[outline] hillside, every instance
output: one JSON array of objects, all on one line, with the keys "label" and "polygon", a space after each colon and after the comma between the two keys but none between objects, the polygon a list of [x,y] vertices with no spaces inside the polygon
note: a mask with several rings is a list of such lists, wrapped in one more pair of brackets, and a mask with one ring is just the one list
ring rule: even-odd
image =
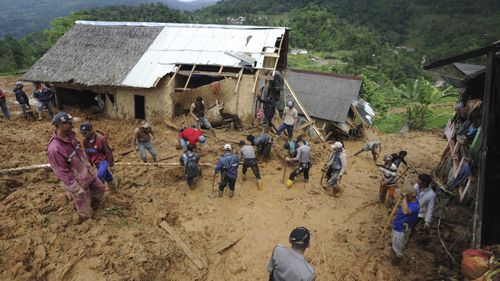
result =
[{"label": "hillside", "polygon": [[113,5],[124,5],[137,6],[141,4],[154,3],[161,3],[173,9],[187,11],[192,11],[214,4],[218,0],[196,0],[189,2],[174,0],[108,0],[104,1],[98,0],[74,0],[70,1],[64,0],[25,0],[21,1],[17,0],[2,0],[0,4],[0,38],[8,34],[16,38],[20,38],[32,32],[40,31],[49,27],[50,22],[55,18],[65,16],[73,12],[79,11],[83,9],[108,6]]}]

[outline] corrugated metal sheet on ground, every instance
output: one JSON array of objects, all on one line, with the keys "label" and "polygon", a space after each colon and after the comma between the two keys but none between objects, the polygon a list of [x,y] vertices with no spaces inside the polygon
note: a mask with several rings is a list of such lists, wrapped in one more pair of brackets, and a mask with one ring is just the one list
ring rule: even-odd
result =
[{"label": "corrugated metal sheet on ground", "polygon": [[254,28],[234,26],[199,25],[167,24],[160,33],[142,57],[129,73],[122,83],[125,86],[148,88],[153,87],[155,81],[173,71],[175,65],[182,64],[213,65],[231,67],[240,67],[241,60],[224,52],[244,53],[254,58],[256,62],[255,68],[262,68],[264,58],[263,53],[266,47],[274,47],[278,38],[283,37],[286,28],[268,28],[258,27]]}]

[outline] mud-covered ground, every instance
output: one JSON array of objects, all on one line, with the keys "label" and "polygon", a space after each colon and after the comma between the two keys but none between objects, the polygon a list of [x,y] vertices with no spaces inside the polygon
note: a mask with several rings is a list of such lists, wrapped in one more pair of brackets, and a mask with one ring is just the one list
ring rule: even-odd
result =
[{"label": "mud-covered ground", "polygon": [[[312,143],[312,149],[316,155],[309,183],[304,184],[301,175],[291,189],[286,189],[282,181],[284,168],[281,147],[274,147],[272,160],[259,164],[264,182],[264,191],[259,191],[250,170],[245,182],[238,178],[235,198],[218,198],[212,188],[212,168],[204,167],[204,174],[194,190],[189,190],[183,179],[183,170],[179,167],[149,167],[115,166],[113,173],[120,181],[119,193],[113,194],[107,193],[103,203],[93,219],[77,225],[73,219],[74,207],[66,198],[62,188],[50,170],[39,170],[16,174],[0,175],[0,280],[268,280],[266,267],[273,247],[277,242],[287,245],[288,234],[295,226],[307,226],[312,232],[311,246],[306,252],[306,257],[316,272],[317,280],[423,280],[436,278],[439,264],[435,259],[432,248],[423,248],[412,241],[408,245],[406,261],[397,268],[390,263],[390,232],[381,228],[390,210],[377,203],[379,173],[369,153],[351,156],[364,145],[362,141],[345,141],[349,160],[348,171],[341,183],[343,191],[338,198],[328,196],[320,186],[321,168],[331,153],[328,144]],[[0,169],[47,163],[46,146],[53,128],[48,120],[29,122],[16,115],[19,110],[10,95],[9,106],[14,116],[11,121],[0,120],[1,133],[0,138]],[[383,154],[406,149],[409,161],[421,171],[430,171],[437,163],[446,144],[439,136],[423,133],[406,135],[380,135],[373,130],[366,133],[369,139],[379,138],[383,143]],[[107,134],[114,151],[116,162],[140,162],[138,152],[130,152],[134,121],[110,120],[75,109],[70,109],[71,114],[85,120],[92,120],[95,128]],[[175,148],[177,132],[164,124],[152,124],[156,135],[155,144],[161,162],[177,162],[181,152]],[[208,134],[208,144],[202,147],[202,162],[215,163],[223,144],[228,141],[235,142],[241,140],[248,131],[227,131],[220,129],[215,138]],[[205,266],[200,271],[158,224],[166,220]],[[219,246],[240,239],[237,243],[221,253],[216,252]],[[413,183],[417,174],[410,170],[404,184]],[[1,78],[0,83],[13,83],[14,78]],[[292,172],[290,165],[285,173]]]}]

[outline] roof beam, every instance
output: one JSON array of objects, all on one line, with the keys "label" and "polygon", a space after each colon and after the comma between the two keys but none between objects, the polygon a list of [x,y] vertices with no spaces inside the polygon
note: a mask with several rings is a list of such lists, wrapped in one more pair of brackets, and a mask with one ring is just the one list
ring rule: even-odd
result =
[{"label": "roof beam", "polygon": [[458,62],[477,57],[488,54],[493,51],[494,52],[500,51],[500,41],[497,41],[492,44],[484,47],[467,52],[453,56],[442,59],[435,61],[423,66],[424,70],[428,70],[446,65],[456,62]]},{"label": "roof beam", "polygon": [[196,67],[196,64],[194,64],[192,68],[188,78],[184,87],[183,90],[184,91],[186,90],[191,78],[194,71]]}]

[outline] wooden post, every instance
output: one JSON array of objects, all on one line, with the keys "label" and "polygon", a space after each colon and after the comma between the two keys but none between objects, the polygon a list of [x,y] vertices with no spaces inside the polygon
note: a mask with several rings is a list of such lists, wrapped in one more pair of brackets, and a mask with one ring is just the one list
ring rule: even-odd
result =
[{"label": "wooden post", "polygon": [[255,95],[256,89],[256,87],[258,83],[260,73],[260,69],[258,70],[257,70],[255,79],[252,89],[252,94]]},{"label": "wooden post", "polygon": [[203,263],[191,250],[188,246],[181,238],[177,233],[166,221],[161,221],[160,225],[164,230],[168,232],[172,240],[176,241],[175,242],[193,264],[195,264],[198,269],[201,270],[205,267]]},{"label": "wooden post", "polygon": [[183,89],[184,92],[186,90],[191,78],[196,66],[196,64],[194,64],[189,75],[186,83]]},{"label": "wooden post", "polygon": [[[307,121],[311,121],[312,119],[309,115],[307,111],[304,107],[300,101],[298,97],[293,90],[286,79],[283,79],[286,86],[289,90],[296,102],[299,107],[304,114],[307,120]],[[325,139],[321,132],[319,130],[315,125],[313,122],[311,125],[316,133],[321,139],[321,140],[325,141]]]},{"label": "wooden post", "polygon": [[239,116],[239,91],[238,91],[241,79],[242,79],[243,72],[243,68],[242,67],[238,75],[238,78],[234,93],[237,95],[236,100],[236,115]]},{"label": "wooden post", "polygon": [[169,82],[168,82],[166,87],[168,88],[174,80],[176,76],[180,70],[180,66],[181,65],[177,66],[177,68],[175,72],[170,79]]}]

